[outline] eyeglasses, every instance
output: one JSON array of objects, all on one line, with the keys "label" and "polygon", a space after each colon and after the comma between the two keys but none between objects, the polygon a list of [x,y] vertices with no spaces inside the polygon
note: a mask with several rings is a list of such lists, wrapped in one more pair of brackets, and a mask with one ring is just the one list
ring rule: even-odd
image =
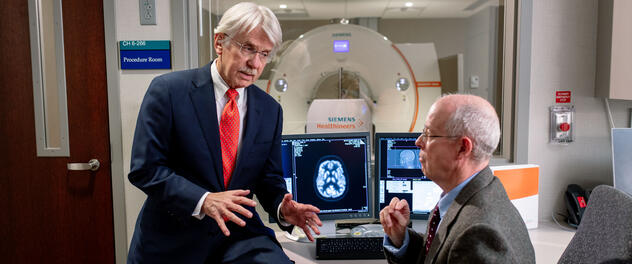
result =
[{"label": "eyeglasses", "polygon": [[428,129],[425,126],[420,136],[423,142],[427,142],[428,138],[443,138],[441,137],[450,138],[455,138],[459,136],[455,136],[437,135],[429,135]]},{"label": "eyeglasses", "polygon": [[259,51],[250,45],[241,43],[237,41],[233,38],[231,37],[227,34],[224,35],[233,41],[236,45],[240,47],[240,53],[244,56],[248,57],[250,59],[254,58],[254,57],[257,53],[261,56],[258,58],[262,61],[268,62],[270,61],[272,56],[269,55],[271,55],[269,51]]}]

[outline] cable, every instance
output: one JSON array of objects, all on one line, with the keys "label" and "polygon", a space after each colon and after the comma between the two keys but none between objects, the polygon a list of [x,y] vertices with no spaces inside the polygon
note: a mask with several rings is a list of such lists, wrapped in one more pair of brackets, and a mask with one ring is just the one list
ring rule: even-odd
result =
[{"label": "cable", "polygon": [[605,105],[606,107],[609,120],[610,128],[615,128],[612,116],[611,111],[609,104],[608,98],[604,98]]},{"label": "cable", "polygon": [[[577,229],[572,229],[564,226],[559,223],[555,217],[555,215],[553,211],[552,211],[551,215],[553,220],[554,220],[554,221],[560,228],[568,231],[572,231],[575,232],[576,230]],[[557,213],[561,215],[563,214]]]}]

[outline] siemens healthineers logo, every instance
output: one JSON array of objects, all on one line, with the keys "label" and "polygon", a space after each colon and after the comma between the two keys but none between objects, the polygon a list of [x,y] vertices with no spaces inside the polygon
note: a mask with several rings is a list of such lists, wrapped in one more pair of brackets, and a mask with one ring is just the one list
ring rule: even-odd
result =
[{"label": "siemens healthineers logo", "polygon": [[317,128],[326,129],[355,129],[362,126],[365,123],[359,119],[359,118],[354,117],[338,116],[334,116],[332,117],[328,117],[327,121],[329,122],[327,123],[317,123],[316,126]]}]

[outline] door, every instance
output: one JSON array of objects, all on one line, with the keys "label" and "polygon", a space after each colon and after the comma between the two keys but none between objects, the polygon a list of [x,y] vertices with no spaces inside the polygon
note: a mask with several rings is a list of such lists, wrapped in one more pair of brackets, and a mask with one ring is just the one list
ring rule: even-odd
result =
[{"label": "door", "polygon": [[[36,149],[33,88],[30,46],[28,0],[1,0],[0,8],[0,210],[0,263],[114,263],[114,237],[108,124],[106,71],[102,1],[64,0],[62,4],[65,53],[69,146],[70,157],[38,157]],[[68,171],[67,163],[86,163],[91,159],[98,159],[101,165],[97,171]]]}]

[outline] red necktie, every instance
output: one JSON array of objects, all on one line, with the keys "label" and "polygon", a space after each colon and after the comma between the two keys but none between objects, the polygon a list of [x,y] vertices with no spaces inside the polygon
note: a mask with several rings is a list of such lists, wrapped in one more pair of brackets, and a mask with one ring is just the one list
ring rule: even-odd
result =
[{"label": "red necktie", "polygon": [[425,248],[425,253],[427,254],[428,252],[434,237],[437,230],[438,225],[440,221],[440,214],[439,210],[438,205],[434,207],[434,212],[429,222],[428,231]]},{"label": "red necktie", "polygon": [[236,100],[238,93],[235,89],[229,89],[226,93],[229,99],[222,112],[220,124],[220,136],[222,155],[224,184],[227,189],[234,168],[239,138],[239,130],[240,122],[239,113]]}]

